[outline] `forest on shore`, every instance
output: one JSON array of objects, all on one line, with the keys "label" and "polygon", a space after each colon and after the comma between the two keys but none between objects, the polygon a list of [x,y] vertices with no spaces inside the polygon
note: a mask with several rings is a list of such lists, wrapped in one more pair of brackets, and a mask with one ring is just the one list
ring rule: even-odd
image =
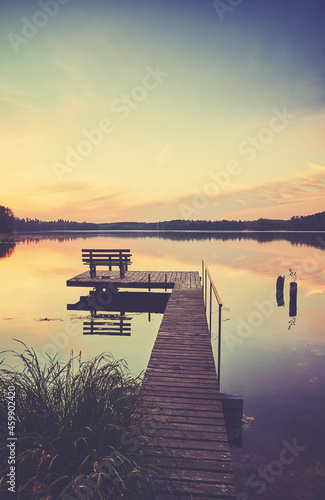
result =
[{"label": "forest on shore", "polygon": [[1,206],[0,204],[0,233],[8,234],[12,234],[14,232],[16,224],[14,215],[12,211],[7,207]]},{"label": "forest on shore", "polygon": [[95,231],[110,230],[121,230],[128,231],[132,230],[171,231],[325,231],[325,211],[306,216],[294,216],[287,220],[260,218],[252,221],[246,220],[217,220],[213,221],[209,220],[184,220],[180,219],[176,220],[156,222],[115,222],[101,223],[81,222],[59,219],[55,221],[42,221],[36,218],[15,218],[13,212],[8,208],[0,205],[0,233],[11,234],[15,231],[18,232],[38,232],[55,230],[58,231],[80,231],[91,230]]}]

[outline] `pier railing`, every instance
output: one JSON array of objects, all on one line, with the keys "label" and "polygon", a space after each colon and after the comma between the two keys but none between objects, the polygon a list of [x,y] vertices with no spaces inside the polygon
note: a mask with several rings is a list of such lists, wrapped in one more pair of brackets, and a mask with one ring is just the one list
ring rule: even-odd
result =
[{"label": "pier railing", "polygon": [[221,366],[221,327],[222,307],[223,305],[221,299],[214,283],[213,279],[207,266],[203,258],[202,261],[202,284],[204,300],[205,307],[207,314],[209,318],[209,332],[212,337],[212,321],[213,299],[213,295],[217,301],[218,307],[218,351],[217,370],[218,376],[219,388],[220,390]]}]

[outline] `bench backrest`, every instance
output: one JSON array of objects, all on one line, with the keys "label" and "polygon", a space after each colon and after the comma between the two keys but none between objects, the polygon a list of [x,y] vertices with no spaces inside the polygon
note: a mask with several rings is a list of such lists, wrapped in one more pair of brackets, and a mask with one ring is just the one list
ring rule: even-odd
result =
[{"label": "bench backrest", "polygon": [[110,250],[104,249],[99,249],[85,249],[81,250],[82,254],[82,260],[99,260],[114,259],[112,260],[120,259],[127,260],[131,257],[130,250],[126,249],[121,250],[117,249]]},{"label": "bench backrest", "polygon": [[112,263],[116,263],[120,262],[126,263],[130,262],[131,253],[129,249],[82,249],[82,261],[86,263],[90,263],[100,261],[111,261]]}]

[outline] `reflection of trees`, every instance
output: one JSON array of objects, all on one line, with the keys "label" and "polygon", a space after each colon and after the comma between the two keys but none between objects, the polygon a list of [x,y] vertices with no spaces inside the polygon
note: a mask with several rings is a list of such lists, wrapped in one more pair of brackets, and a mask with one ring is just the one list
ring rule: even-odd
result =
[{"label": "reflection of trees", "polygon": [[8,240],[4,241],[1,241],[0,239],[0,258],[3,258],[10,257],[13,253],[16,245],[15,241]]},{"label": "reflection of trees", "polygon": [[319,233],[308,233],[266,232],[233,232],[177,231],[128,231],[124,232],[106,232],[110,237],[127,238],[150,238],[167,239],[179,241],[196,241],[200,240],[205,241],[219,240],[224,241],[235,240],[233,241],[254,240],[260,243],[266,243],[276,241],[287,241],[296,246],[312,246],[321,249],[325,249],[325,234]]},{"label": "reflection of trees", "polygon": [[249,240],[253,240],[262,244],[275,241],[287,241],[296,246],[310,246],[325,250],[325,234],[321,233],[301,232],[252,232],[234,231],[225,232],[203,231],[151,231],[146,231],[61,231],[57,231],[41,233],[23,234],[17,234],[14,241],[26,243],[37,242],[46,239],[61,242],[79,239],[81,240],[97,238],[99,236],[107,236],[111,238],[129,238],[127,239],[136,238],[150,238],[171,240],[178,241],[227,241],[231,240],[236,241]]}]

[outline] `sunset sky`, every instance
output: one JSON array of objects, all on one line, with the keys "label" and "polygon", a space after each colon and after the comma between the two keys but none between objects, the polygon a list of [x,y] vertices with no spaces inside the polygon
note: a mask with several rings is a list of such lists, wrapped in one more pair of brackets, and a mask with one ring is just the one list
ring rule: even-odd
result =
[{"label": "sunset sky", "polygon": [[1,54],[0,91],[1,167],[0,205],[9,206],[17,216],[51,220],[61,218],[79,221],[156,221],[176,219],[255,219],[260,217],[289,218],[294,215],[305,215],[324,210],[325,184],[325,55],[324,5],[318,0],[223,0],[93,0],[12,0],[0,4]]}]

